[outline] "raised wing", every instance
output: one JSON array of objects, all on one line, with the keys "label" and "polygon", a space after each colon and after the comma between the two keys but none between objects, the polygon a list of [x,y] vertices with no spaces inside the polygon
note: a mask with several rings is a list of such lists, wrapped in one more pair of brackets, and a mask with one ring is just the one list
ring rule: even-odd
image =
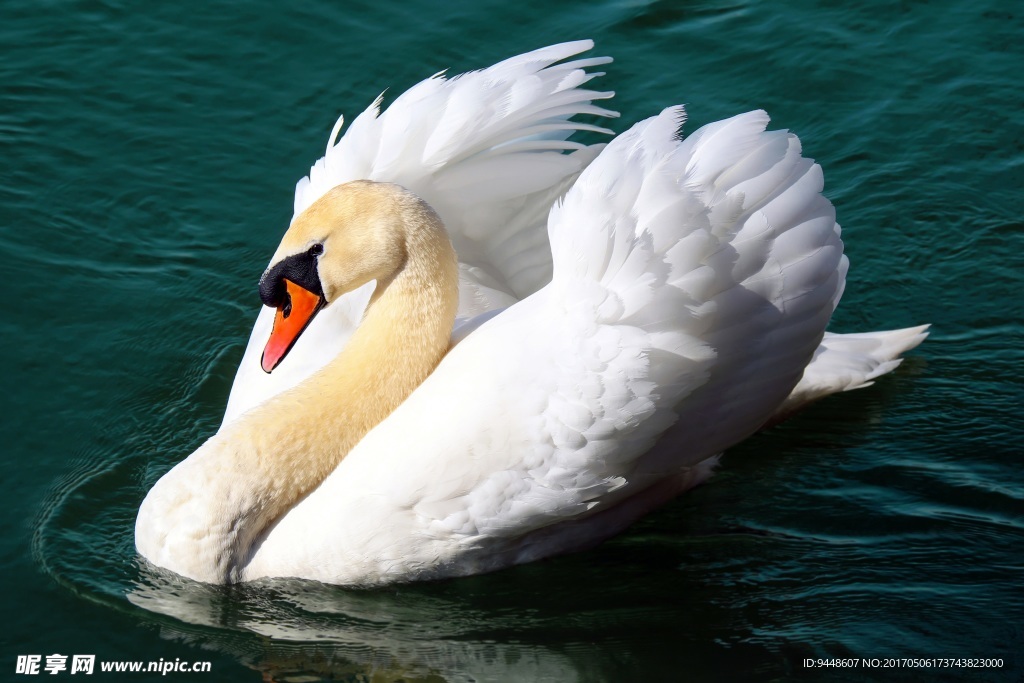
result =
[{"label": "raised wing", "polygon": [[764,132],[769,117],[759,110],[705,126],[682,143],[679,153],[688,156],[686,183],[704,196],[710,215],[722,217],[713,231],[721,245],[694,272],[686,287],[700,304],[701,336],[717,353],[707,382],[675,405],[679,419],[664,436],[659,450],[646,457],[641,468],[655,473],[673,465],[675,452],[685,448],[690,460],[722,451],[757,430],[792,390],[819,344],[843,290],[848,266],[833,206],[820,193],[824,183],[820,167],[801,156],[799,138],[785,131]]},{"label": "raised wing", "polygon": [[[675,478],[756,431],[793,389],[819,343],[842,290],[847,266],[832,205],[821,196],[821,169],[801,156],[798,138],[783,131],[765,133],[768,116],[756,111],[704,127],[680,144],[674,137],[684,111],[673,107],[615,140],[583,174],[548,221],[555,269],[551,286],[538,294],[531,331],[523,334],[520,378],[531,368],[530,386],[516,386],[524,400],[519,426],[530,425],[528,442],[501,455],[509,469],[495,466],[464,494],[469,509],[480,510],[490,500],[491,512],[469,516],[475,533],[511,537],[612,509],[664,480]],[[416,509],[440,529],[463,516],[451,499],[426,502]],[[526,307],[519,305],[493,322],[505,339]],[[494,496],[496,482],[503,482],[505,495]]]}]

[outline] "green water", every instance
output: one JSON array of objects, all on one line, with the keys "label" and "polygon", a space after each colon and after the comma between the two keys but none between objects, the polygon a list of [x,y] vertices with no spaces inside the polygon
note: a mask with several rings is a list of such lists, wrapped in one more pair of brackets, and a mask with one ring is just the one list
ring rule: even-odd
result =
[{"label": "green water", "polygon": [[[479,2],[463,7],[417,2],[277,4],[6,1],[0,8],[0,248],[5,296],[0,331],[4,369],[1,563],[5,585],[0,633],[0,679],[13,681],[17,654],[95,654],[99,660],[210,660],[213,673],[178,680],[570,681],[703,680],[1020,680],[1024,670],[1024,461],[1022,457],[1022,189],[1024,185],[1024,25],[1019,4],[1007,1],[816,3]],[[867,390],[836,397],[730,451],[714,480],[592,552],[464,580],[361,593],[294,581],[222,590],[150,575],[139,567],[131,542],[135,510],[151,482],[215,431],[257,307],[255,284],[291,215],[293,184],[319,155],[337,112],[355,115],[386,86],[392,94],[445,67],[458,72],[553,42],[586,37],[615,58],[603,86],[617,90],[618,130],[675,102],[689,105],[689,128],[759,106],[803,138],[805,152],[822,163],[852,263],[847,291],[831,329],[849,331],[934,323],[933,335],[898,371]],[[804,657],[1002,657],[1002,670],[808,671]],[[95,673],[96,680],[148,680],[145,676]]]}]

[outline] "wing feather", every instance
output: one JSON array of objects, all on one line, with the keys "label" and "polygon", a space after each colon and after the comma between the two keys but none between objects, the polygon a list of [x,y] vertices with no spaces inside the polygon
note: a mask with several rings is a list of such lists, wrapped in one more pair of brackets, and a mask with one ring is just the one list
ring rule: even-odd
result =
[{"label": "wing feather", "polygon": [[758,111],[712,125],[680,144],[674,135],[684,112],[677,107],[637,126],[610,144],[553,210],[548,225],[555,269],[551,285],[475,332],[458,352],[487,354],[492,344],[508,352],[511,337],[521,354],[504,358],[516,376],[492,371],[481,384],[532,394],[530,413],[517,412],[514,398],[490,418],[514,425],[530,436],[513,449],[499,441],[500,451],[473,449],[481,468],[465,472],[461,498],[412,504],[435,533],[518,537],[563,521],[584,519],[613,508],[662,480],[680,475],[756,430],[792,389],[822,336],[842,277],[842,248],[831,205],[820,196],[821,175],[814,163],[800,157],[797,138],[786,133],[764,133],[767,117]]}]

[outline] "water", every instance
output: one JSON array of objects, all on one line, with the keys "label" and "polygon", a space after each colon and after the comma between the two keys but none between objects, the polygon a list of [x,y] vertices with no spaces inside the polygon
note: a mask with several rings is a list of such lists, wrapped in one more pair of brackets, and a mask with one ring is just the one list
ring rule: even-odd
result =
[{"label": "water", "polygon": [[[551,681],[714,680],[1019,680],[1024,670],[1021,621],[1024,614],[1024,467],[1021,456],[1021,190],[1024,180],[1021,14],[1012,2],[878,2],[820,9],[815,3],[487,2],[441,10],[427,2],[311,3],[285,11],[276,3],[13,2],[0,8],[0,146],[0,241],[6,296],[0,327],[5,384],[0,562],[6,582],[0,668],[12,673],[17,654],[96,654],[100,660],[210,660],[215,673],[183,680]],[[357,592],[299,582],[212,589],[140,569],[131,544],[134,513],[149,484],[215,430],[256,309],[255,283],[290,217],[292,186],[319,154],[338,110],[354,116],[386,86],[392,94],[445,67],[459,73],[544,44],[585,37],[616,58],[603,85],[617,91],[618,129],[679,101],[689,104],[691,130],[703,123],[759,106],[802,137],[806,153],[822,162],[853,266],[833,330],[884,329],[932,321],[934,334],[897,372],[866,390],[834,398],[730,451],[715,479],[595,551],[466,580]],[[800,665],[805,657],[998,657],[1006,664],[997,670],[812,671]]]}]

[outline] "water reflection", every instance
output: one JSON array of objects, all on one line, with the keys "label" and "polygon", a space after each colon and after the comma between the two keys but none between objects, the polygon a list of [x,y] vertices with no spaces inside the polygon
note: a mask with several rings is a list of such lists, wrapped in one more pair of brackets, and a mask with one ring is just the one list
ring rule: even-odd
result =
[{"label": "water reflection", "polygon": [[[411,587],[387,591],[353,591],[300,580],[275,580],[231,588],[209,586],[184,580],[157,568],[146,566],[126,597],[132,604],[174,621],[161,620],[162,636],[214,648],[263,673],[264,680],[294,682],[367,676],[373,681],[577,681],[584,677],[574,658],[539,643],[502,641],[493,636],[502,629],[522,629],[522,614],[517,611],[511,618],[490,614],[463,601]],[[270,640],[244,637],[251,633]]]}]

